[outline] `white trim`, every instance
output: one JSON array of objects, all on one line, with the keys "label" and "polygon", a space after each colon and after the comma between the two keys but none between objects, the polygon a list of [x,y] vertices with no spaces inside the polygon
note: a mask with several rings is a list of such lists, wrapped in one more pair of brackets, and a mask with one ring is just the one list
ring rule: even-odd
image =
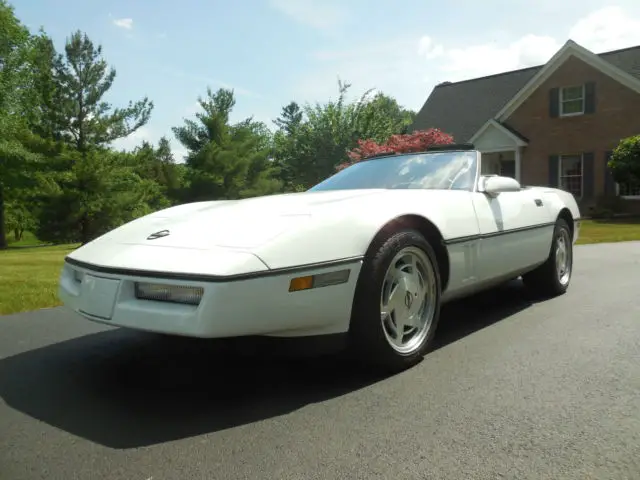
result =
[{"label": "white trim", "polygon": [[[568,154],[558,155],[558,188],[562,188],[562,177],[563,179],[562,170],[562,161],[563,157],[580,157],[580,196],[575,198],[582,199],[584,196],[584,154],[580,153],[581,154]],[[568,176],[564,174],[564,177],[571,177],[575,178],[577,175]]]},{"label": "white trim", "polygon": [[[512,152],[514,153],[514,160],[495,159],[499,166],[501,175],[502,168],[501,161],[513,161],[515,166],[514,170],[514,178],[520,183],[521,169],[521,150],[520,146],[515,148],[506,148],[490,151],[484,151],[480,152],[480,155],[497,153]],[[481,162],[480,169],[482,169],[482,166],[488,164],[486,159],[481,158]]]},{"label": "white trim", "polygon": [[568,40],[565,44],[538,72],[494,117],[497,121],[504,121],[546,80],[571,56],[578,58],[594,68],[609,76],[623,85],[624,85],[640,94],[640,80],[615,66],[571,40]]},{"label": "white trim", "polygon": [[615,194],[621,198],[627,200],[640,200],[640,195],[620,195],[620,184],[617,182],[615,182]]},{"label": "white trim", "polygon": [[[527,146],[528,143],[516,135],[497,121],[495,119],[491,118],[473,135],[469,141],[469,143],[474,143],[491,125],[503,133],[514,142],[515,146]],[[513,148],[504,147],[502,150],[494,150],[497,151],[511,151]],[[491,153],[486,151],[485,153]]]},{"label": "white trim", "polygon": [[501,147],[501,148],[485,150],[481,150],[482,155],[483,154],[488,154],[497,153],[510,152],[515,151],[515,147]]},{"label": "white trim", "polygon": [[[559,92],[558,99],[559,103],[558,108],[558,115],[561,117],[566,117],[577,116],[585,114],[586,100],[586,91],[585,84],[580,85],[570,85],[559,87]],[[563,97],[565,89],[569,89],[572,88],[581,88],[581,97],[579,98],[567,100],[567,102],[576,101],[580,100],[582,102],[582,106],[581,111],[577,112],[567,113],[563,113],[563,105],[565,101]]]}]

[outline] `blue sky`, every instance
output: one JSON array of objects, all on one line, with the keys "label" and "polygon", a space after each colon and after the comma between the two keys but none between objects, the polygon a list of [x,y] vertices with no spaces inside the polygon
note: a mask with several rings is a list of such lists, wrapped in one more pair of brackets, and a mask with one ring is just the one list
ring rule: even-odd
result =
[{"label": "blue sky", "polygon": [[237,101],[233,119],[238,120],[251,116],[268,123],[279,115],[282,106],[291,101],[314,102],[337,96],[337,76],[353,84],[354,96],[374,87],[396,97],[405,106],[418,111],[435,84],[446,80],[455,81],[543,63],[569,38],[596,52],[640,45],[640,1],[622,0],[614,3],[598,0],[485,0],[476,3],[468,0],[405,0],[401,3],[388,0],[208,0],[128,0],[12,0],[18,17],[33,31],[41,26],[50,34],[61,51],[66,37],[77,28],[87,33],[94,42],[102,45],[105,58],[118,72],[109,100],[116,106],[147,95],[156,104],[150,123],[131,137],[116,142],[118,147],[131,148],[144,139],[155,142],[163,135],[168,135],[178,157],[184,152],[169,130],[196,111],[197,96],[205,94],[207,86],[235,88]]}]

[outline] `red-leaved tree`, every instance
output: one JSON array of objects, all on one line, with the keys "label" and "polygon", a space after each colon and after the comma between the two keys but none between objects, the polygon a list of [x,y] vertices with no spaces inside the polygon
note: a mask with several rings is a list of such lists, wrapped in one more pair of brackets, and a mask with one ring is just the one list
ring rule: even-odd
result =
[{"label": "red-leaved tree", "polygon": [[379,144],[372,140],[358,140],[358,146],[348,153],[349,161],[343,163],[337,166],[337,170],[341,170],[361,160],[375,155],[387,153],[392,154],[419,152],[425,151],[431,146],[436,145],[451,144],[455,142],[452,136],[437,129],[432,128],[427,130],[417,131],[410,134],[399,135],[393,135],[384,144]]}]

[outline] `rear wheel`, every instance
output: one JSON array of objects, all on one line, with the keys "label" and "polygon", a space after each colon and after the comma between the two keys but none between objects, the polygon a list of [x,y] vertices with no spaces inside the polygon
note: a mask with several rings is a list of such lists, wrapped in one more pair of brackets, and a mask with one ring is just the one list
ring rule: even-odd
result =
[{"label": "rear wheel", "polygon": [[354,301],[350,332],[351,348],[359,360],[392,371],[402,370],[416,364],[428,350],[435,332],[439,318],[440,308],[441,284],[435,253],[426,239],[417,231],[408,229],[392,234],[383,241],[375,252],[365,258],[358,284]]},{"label": "rear wheel", "polygon": [[545,296],[556,296],[565,293],[569,286],[572,274],[573,260],[573,245],[571,232],[567,221],[559,217],[555,226],[552,244],[549,256],[545,263],[523,276],[523,281],[526,286],[536,293]]}]

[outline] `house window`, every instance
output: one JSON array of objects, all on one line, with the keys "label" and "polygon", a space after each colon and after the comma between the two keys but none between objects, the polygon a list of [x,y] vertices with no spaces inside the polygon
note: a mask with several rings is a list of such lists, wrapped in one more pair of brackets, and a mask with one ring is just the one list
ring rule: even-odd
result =
[{"label": "house window", "polygon": [[578,86],[574,86],[561,88],[559,97],[560,105],[560,115],[565,116],[584,114],[585,107],[585,92],[584,85],[580,85]]},{"label": "house window", "polygon": [[582,155],[563,155],[559,157],[559,170],[560,188],[572,193],[577,198],[582,198],[583,182],[583,160]]},{"label": "house window", "polygon": [[625,183],[616,183],[617,194],[620,196],[626,198],[640,198],[640,185],[632,185]]}]

